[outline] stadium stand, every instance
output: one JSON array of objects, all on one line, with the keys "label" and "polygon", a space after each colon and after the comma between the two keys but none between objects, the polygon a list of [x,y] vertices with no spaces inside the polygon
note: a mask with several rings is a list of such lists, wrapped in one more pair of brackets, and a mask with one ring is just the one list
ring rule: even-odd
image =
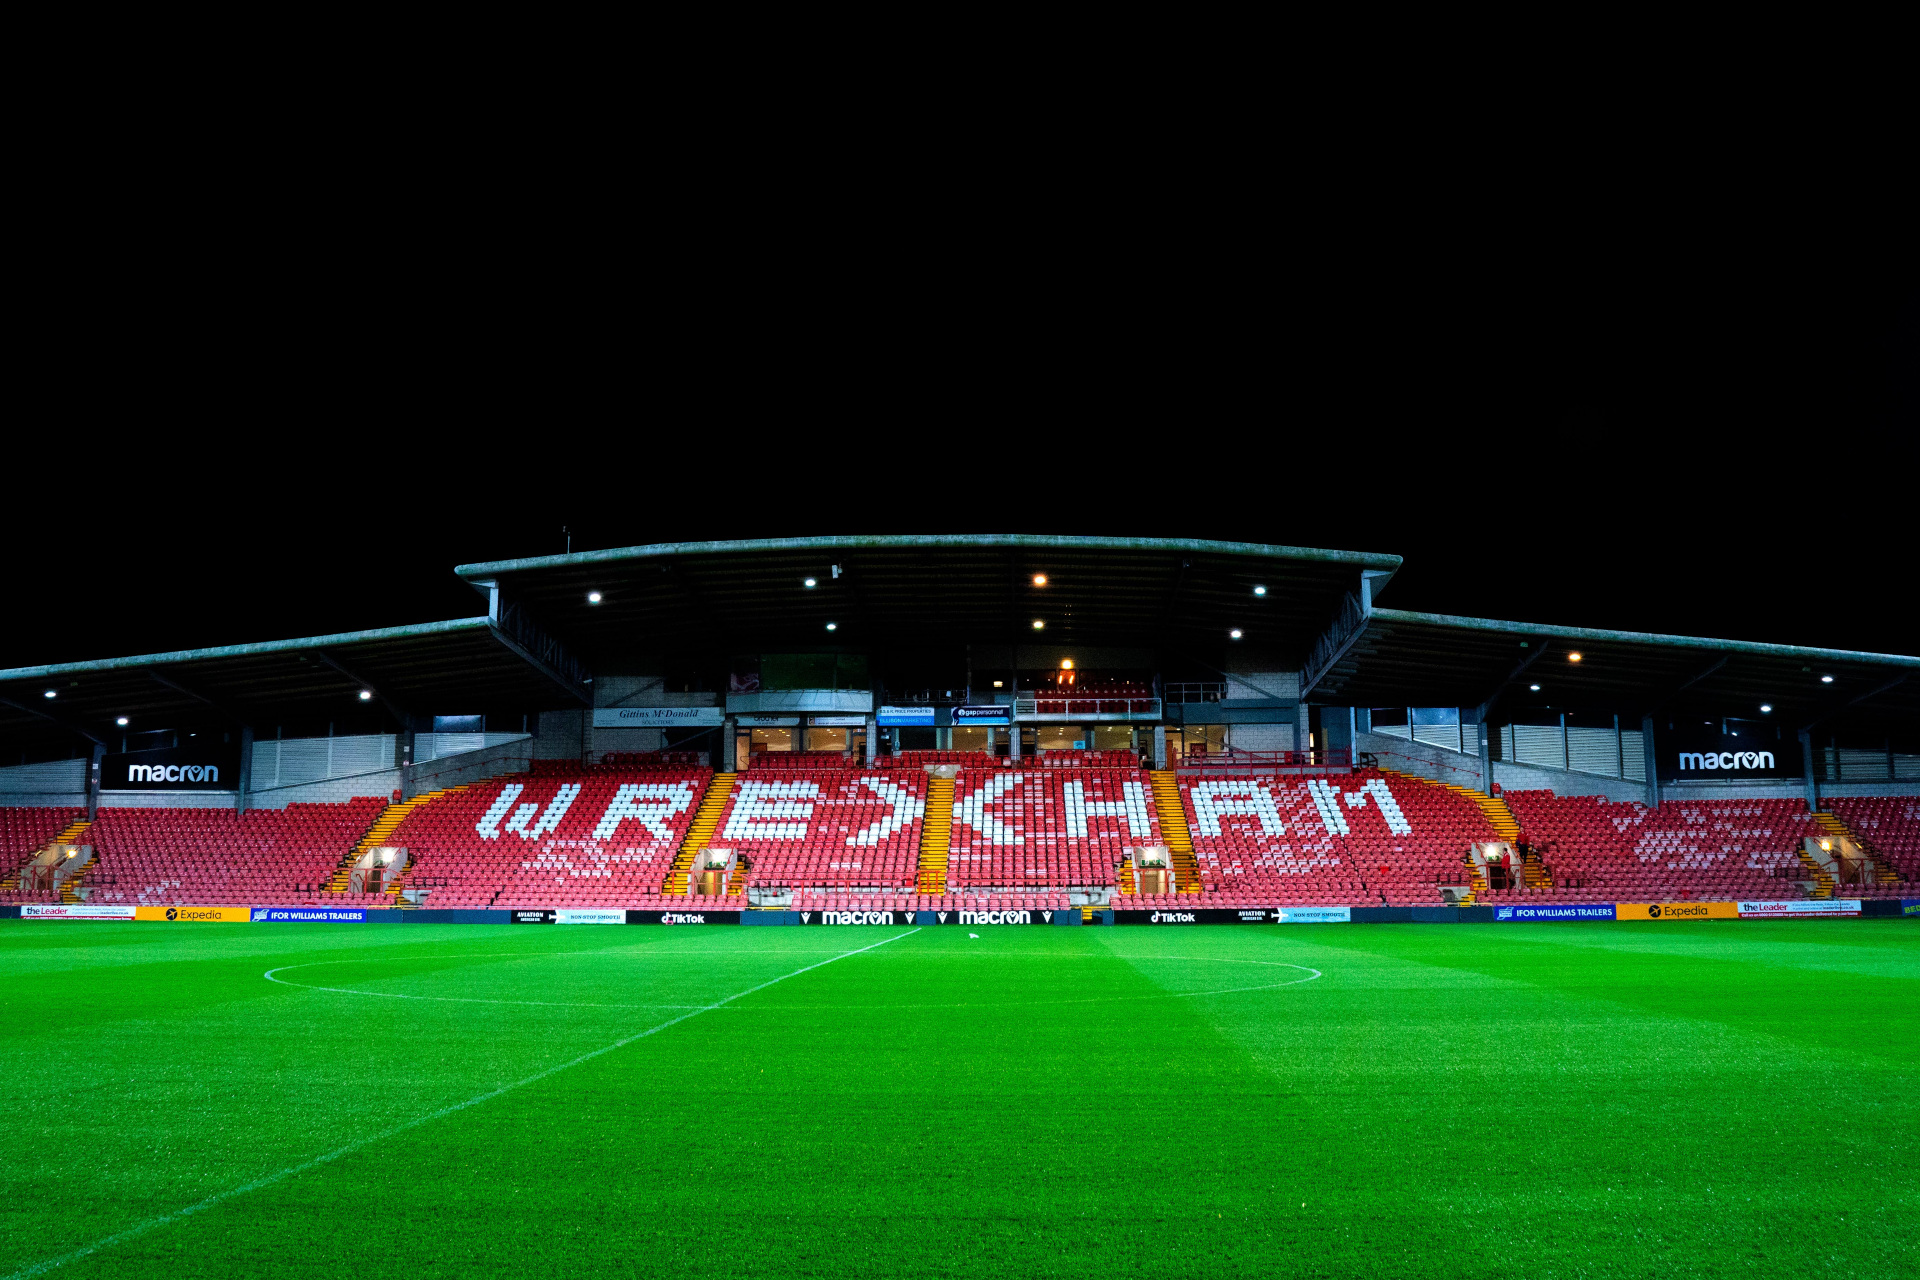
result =
[{"label": "stadium stand", "polygon": [[660,904],[685,908],[687,897],[661,893],[672,862],[688,831],[713,772],[698,766],[668,765],[652,769],[543,771],[495,779],[452,793],[407,815],[390,840],[409,851],[409,866],[400,890],[425,890],[421,905],[433,908],[618,907],[648,909]]},{"label": "stadium stand", "polygon": [[[1068,774],[1062,769],[970,770],[959,775],[947,875],[949,889],[1008,893],[1114,886],[1116,866],[1130,848],[1163,844],[1152,802],[1148,775],[1136,765],[1130,769],[1088,764]],[[1133,763],[1130,753],[1097,753],[1120,756]]]},{"label": "stadium stand", "polygon": [[321,896],[321,889],[343,856],[385,807],[378,798],[362,798],[334,804],[300,804],[238,813],[230,809],[117,807],[102,809],[86,837],[96,850],[95,863],[86,878],[91,902],[115,904],[256,905],[298,905],[324,901],[344,905],[388,905],[390,900],[379,894]]},{"label": "stadium stand", "polygon": [[1202,895],[1140,902],[1144,905],[1225,906],[1254,905],[1440,905],[1440,885],[1468,883],[1462,860],[1470,842],[1498,839],[1486,815],[1463,794],[1437,785],[1368,771],[1324,777],[1180,777],[1179,789],[1204,889]]},{"label": "stadium stand", "polygon": [[[1788,799],[1683,800],[1663,802],[1656,811],[1636,802],[1611,802],[1595,796],[1560,796],[1550,791],[1508,791],[1505,798],[1522,823],[1529,843],[1541,853],[1553,882],[1551,888],[1516,890],[1493,894],[1488,900],[1600,901],[1786,899],[1801,897],[1800,883],[1825,881],[1800,857],[1803,839],[1821,832],[1801,801]],[[1899,895],[1877,884],[1818,890],[1820,896],[1875,897]]]},{"label": "stadium stand", "polygon": [[763,771],[756,756],[754,770],[736,781],[712,843],[752,861],[750,883],[765,888],[798,890],[805,902],[848,896],[861,889],[862,906],[875,891],[898,896],[911,893],[917,880],[920,839],[929,779],[924,769],[823,768],[816,756],[811,769],[791,765]]}]

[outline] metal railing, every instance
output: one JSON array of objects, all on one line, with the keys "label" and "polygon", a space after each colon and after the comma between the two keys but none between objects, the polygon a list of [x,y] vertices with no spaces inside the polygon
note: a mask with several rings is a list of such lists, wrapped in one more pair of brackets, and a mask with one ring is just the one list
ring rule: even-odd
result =
[{"label": "metal railing", "polygon": [[1165,702],[1175,704],[1213,703],[1225,700],[1227,693],[1226,682],[1169,682],[1162,685],[1162,697]]},{"label": "metal railing", "polygon": [[1180,757],[1171,762],[1179,770],[1208,769],[1231,769],[1258,773],[1297,774],[1328,772],[1350,772],[1354,766],[1351,750],[1344,748],[1301,751],[1259,752],[1230,749],[1224,752]]}]

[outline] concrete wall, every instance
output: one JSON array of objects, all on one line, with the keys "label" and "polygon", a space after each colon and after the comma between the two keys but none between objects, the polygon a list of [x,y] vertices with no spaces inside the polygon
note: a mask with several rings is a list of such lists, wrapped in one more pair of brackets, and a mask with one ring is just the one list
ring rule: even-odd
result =
[{"label": "concrete wall", "polygon": [[[596,675],[594,687],[595,708],[632,707],[713,707],[721,705],[721,695],[714,692],[665,692],[663,678],[658,676],[618,676]],[[665,749],[665,732],[659,728],[595,728],[588,717],[583,717],[585,739],[583,749],[588,759],[597,760],[609,753],[641,752]],[[721,733],[715,731],[710,745],[717,755]],[[543,728],[547,717],[542,715]]]}]

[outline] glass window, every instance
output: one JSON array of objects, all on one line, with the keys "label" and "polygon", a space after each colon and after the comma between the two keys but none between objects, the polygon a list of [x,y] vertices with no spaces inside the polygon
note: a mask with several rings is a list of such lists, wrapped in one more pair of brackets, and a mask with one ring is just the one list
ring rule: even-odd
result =
[{"label": "glass window", "polygon": [[848,749],[849,730],[845,728],[816,728],[805,730],[805,750],[810,751],[836,751],[843,752]]},{"label": "glass window", "polygon": [[1091,745],[1094,749],[1105,750],[1132,750],[1134,745],[1132,725],[1123,725],[1104,724],[1094,726]]},{"label": "glass window", "polygon": [[779,752],[789,752],[794,750],[794,730],[784,728],[752,729],[751,752],[756,753],[772,751]]},{"label": "glass window", "polygon": [[1054,724],[1042,724],[1036,726],[1034,731],[1036,745],[1043,750],[1064,750],[1073,749],[1077,741],[1083,745],[1086,739],[1084,729],[1079,726]]},{"label": "glass window", "polygon": [[952,749],[960,751],[990,751],[993,744],[993,730],[989,727],[977,727],[956,727],[952,729]]}]

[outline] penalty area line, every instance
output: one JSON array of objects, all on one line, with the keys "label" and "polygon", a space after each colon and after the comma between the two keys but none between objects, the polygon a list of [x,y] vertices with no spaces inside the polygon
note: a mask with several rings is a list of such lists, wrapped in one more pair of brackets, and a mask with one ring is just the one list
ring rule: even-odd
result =
[{"label": "penalty area line", "polygon": [[29,1265],[11,1274],[5,1280],[27,1280],[100,1252],[234,1199],[328,1164],[384,1140],[538,1082],[785,981],[921,931],[917,928],[806,966],[676,1017],[547,1069],[376,1133],[304,1162],[210,1196],[198,1202],[149,1219],[67,1253]]}]

